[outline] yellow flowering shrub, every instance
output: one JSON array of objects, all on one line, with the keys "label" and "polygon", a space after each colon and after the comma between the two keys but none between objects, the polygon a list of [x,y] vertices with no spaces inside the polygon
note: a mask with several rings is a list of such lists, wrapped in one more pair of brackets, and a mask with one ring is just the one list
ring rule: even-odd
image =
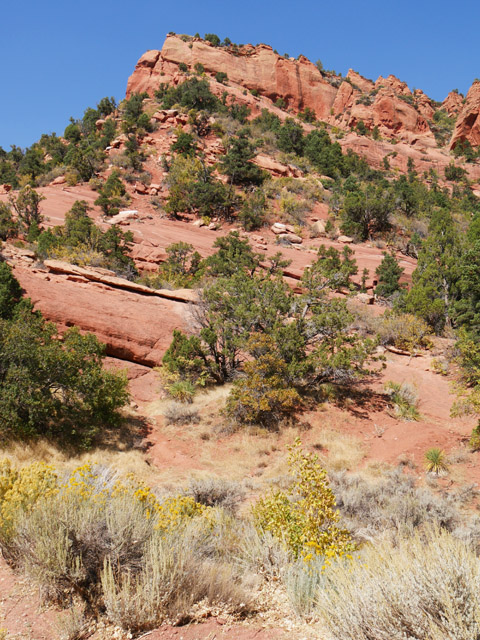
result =
[{"label": "yellow flowering shrub", "polygon": [[5,540],[13,535],[17,518],[20,513],[32,508],[39,499],[46,498],[55,495],[58,491],[58,479],[53,467],[40,462],[30,464],[19,470],[13,469],[9,460],[5,460],[0,463],[0,514],[1,518],[0,529],[0,534]]},{"label": "yellow flowering shrub", "polygon": [[110,473],[102,471],[89,462],[75,469],[64,482],[60,482],[57,474],[53,467],[37,462],[27,466],[20,470],[15,469],[7,459],[0,462],[0,513],[2,520],[0,527],[3,538],[13,535],[15,519],[19,513],[33,507],[39,499],[48,499],[60,494],[62,501],[74,503],[88,509],[88,505],[101,511],[118,498],[130,498],[142,506],[145,518],[152,521],[154,528],[166,532],[170,532],[186,523],[191,518],[202,515],[211,509],[186,496],[171,497],[160,503],[150,488],[131,474],[124,477],[116,477]]},{"label": "yellow flowering shrub", "polygon": [[326,478],[326,471],[322,469],[316,455],[302,450],[301,442],[298,438],[289,449],[288,463],[290,472],[294,479],[292,486],[286,491],[272,491],[264,498],[259,499],[252,509],[256,528],[262,532],[268,531],[282,542],[292,554],[295,559],[302,557],[308,562],[314,555],[324,555],[326,564],[333,557],[340,556],[354,550],[355,546],[348,531],[338,526],[339,513],[336,507],[335,498]]}]

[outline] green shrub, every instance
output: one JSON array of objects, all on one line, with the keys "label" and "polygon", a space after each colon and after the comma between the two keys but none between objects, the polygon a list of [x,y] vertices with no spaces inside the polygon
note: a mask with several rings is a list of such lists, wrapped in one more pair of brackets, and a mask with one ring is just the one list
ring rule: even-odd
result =
[{"label": "green shrub", "polygon": [[255,148],[244,131],[241,131],[238,136],[229,140],[225,154],[220,163],[220,171],[230,178],[230,182],[237,185],[252,184],[260,184],[265,178],[264,172],[256,165],[250,161],[255,157]]},{"label": "green shrub", "polygon": [[273,491],[254,505],[253,512],[257,528],[261,531],[269,531],[285,545],[295,559],[303,557],[305,561],[311,560],[315,555],[323,556],[326,563],[331,559],[351,552],[354,548],[349,532],[338,526],[339,514],[335,507],[335,498],[326,479],[326,473],[321,467],[316,455],[303,451],[299,439],[289,449],[288,467],[294,481],[288,491]]},{"label": "green shrub", "polygon": [[418,398],[415,389],[408,383],[397,383],[390,381],[385,384],[385,390],[394,406],[395,414],[398,417],[407,421],[415,421],[420,419],[420,415],[417,408]]},{"label": "green shrub", "polygon": [[462,167],[458,167],[452,162],[446,166],[444,172],[446,180],[453,181],[457,182],[462,180],[467,174],[466,170]]},{"label": "green shrub", "polygon": [[170,147],[170,151],[173,153],[177,153],[185,157],[194,157],[197,151],[197,147],[194,138],[191,134],[181,131],[178,135],[176,140]]},{"label": "green shrub", "polygon": [[216,81],[222,84],[226,84],[228,80],[228,75],[224,72],[220,71],[216,73],[215,78]]},{"label": "green shrub", "polygon": [[101,207],[105,215],[110,216],[116,215],[119,211],[120,207],[124,206],[126,202],[125,198],[126,190],[122,180],[118,171],[114,170],[109,176],[105,182],[99,190],[99,197],[95,200],[95,204]]},{"label": "green shrub", "polygon": [[250,339],[246,347],[248,351],[256,352],[257,356],[253,360],[246,362],[243,368],[244,377],[236,380],[227,400],[226,411],[229,416],[236,421],[243,424],[256,424],[268,427],[276,427],[283,418],[290,415],[301,406],[301,398],[295,389],[289,387],[287,365],[276,348],[274,341],[268,336],[254,335]]},{"label": "green shrub", "polygon": [[251,231],[260,228],[265,224],[266,216],[266,201],[265,194],[259,189],[255,189],[244,201],[242,207],[238,215],[238,217],[243,227],[247,231]]},{"label": "green shrub", "polygon": [[0,202],[0,240],[6,240],[11,237],[15,236],[17,231],[17,226],[13,219],[11,208],[7,203]]},{"label": "green shrub", "polygon": [[7,320],[11,319],[18,304],[22,296],[22,289],[18,281],[14,276],[11,268],[7,263],[0,261],[0,319]]},{"label": "green shrub", "polygon": [[43,220],[43,216],[40,210],[40,203],[46,198],[37,192],[28,184],[20,190],[17,197],[13,195],[9,195],[9,202],[17,214],[17,223],[21,231],[26,234],[29,240],[35,240],[40,232],[40,226]]},{"label": "green shrub", "polygon": [[376,295],[387,298],[398,292],[402,287],[399,282],[399,280],[404,270],[399,265],[394,255],[384,252],[382,261],[375,271],[378,278],[378,284],[375,290]]},{"label": "green shrub", "polygon": [[217,47],[220,45],[221,41],[217,34],[210,33],[206,33],[203,39],[209,42],[214,46]]},{"label": "green shrub", "polygon": [[469,446],[471,450],[475,452],[480,450],[480,429],[478,425],[472,430],[472,432],[469,441]]},{"label": "green shrub", "polygon": [[102,427],[117,426],[121,418],[119,410],[128,401],[127,382],[124,376],[103,370],[102,365],[105,347],[91,334],[81,335],[77,328],[72,328],[65,333],[61,342],[57,338],[57,331],[54,325],[46,323],[39,313],[33,315],[30,301],[19,301],[19,285],[10,279],[5,263],[0,263],[0,302],[2,306],[0,322],[0,433],[3,438],[10,437],[19,438],[40,436],[51,436],[86,447]]},{"label": "green shrub", "polygon": [[[192,77],[175,87],[170,87],[166,85],[161,85],[155,96],[161,103],[163,108],[168,109],[177,104],[189,110],[194,109],[199,111],[204,110],[208,112],[214,111],[221,107],[221,102],[210,90],[208,80]],[[194,68],[197,73],[203,73],[205,68],[198,62]]]}]

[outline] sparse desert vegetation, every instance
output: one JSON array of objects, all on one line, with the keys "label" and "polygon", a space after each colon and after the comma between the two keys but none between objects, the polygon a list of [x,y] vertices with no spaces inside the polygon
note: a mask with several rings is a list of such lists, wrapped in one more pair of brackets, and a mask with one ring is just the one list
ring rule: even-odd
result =
[{"label": "sparse desert vegetation", "polygon": [[[68,124],[62,136],[44,135],[28,149],[0,150],[0,497],[0,584],[21,583],[28,599],[35,588],[46,612],[61,612],[57,638],[138,638],[159,627],[194,625],[213,619],[244,629],[262,627],[296,638],[316,637],[327,640],[464,639],[480,638],[478,470],[480,396],[479,301],[480,200],[478,154],[466,125],[479,84],[461,107],[455,94],[441,106],[390,75],[380,87],[352,71],[345,77],[261,46],[270,75],[256,68],[257,50],[208,33],[205,37],[169,34],[173,57],[158,53],[151,79],[135,70],[121,103],[107,97]],[[306,69],[318,79],[302,97],[277,94],[283,85],[258,86],[258,78],[292,73],[301,87]],[[323,91],[346,96],[343,107],[336,98],[320,118]],[[398,121],[393,131],[381,118],[394,113]],[[212,68],[212,59],[229,61],[224,68]],[[458,139],[457,116],[467,138]],[[19,596],[13,588],[4,602]]]}]

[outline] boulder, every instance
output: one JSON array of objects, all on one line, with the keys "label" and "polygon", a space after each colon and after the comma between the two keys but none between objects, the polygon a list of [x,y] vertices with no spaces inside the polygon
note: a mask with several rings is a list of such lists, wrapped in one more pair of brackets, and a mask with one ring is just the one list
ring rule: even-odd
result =
[{"label": "boulder", "polygon": [[374,296],[370,294],[366,293],[358,293],[355,297],[355,299],[363,304],[372,305],[374,304]]},{"label": "boulder", "polygon": [[326,235],[325,227],[325,223],[321,220],[317,220],[312,226],[311,228],[312,234],[313,237],[324,236]]},{"label": "boulder", "polygon": [[340,235],[337,239],[337,241],[344,244],[348,244],[353,243],[353,238],[345,235]]},{"label": "boulder", "polygon": [[53,186],[64,184],[66,183],[66,179],[65,176],[57,176],[50,184]]},{"label": "boulder", "polygon": [[282,223],[276,222],[271,226],[271,230],[274,234],[279,235],[277,234],[285,233],[287,230],[286,225]]},{"label": "boulder", "polygon": [[283,164],[264,154],[259,154],[255,157],[254,161],[259,167],[267,171],[275,177],[301,177],[304,173],[292,165]]},{"label": "boulder", "polygon": [[304,240],[299,236],[293,233],[282,233],[278,236],[281,240],[289,242],[293,244],[301,244]]},{"label": "boulder", "polygon": [[113,225],[118,224],[122,225],[127,223],[130,221],[138,219],[139,215],[137,210],[127,210],[119,212],[119,213],[106,220],[107,224]]},{"label": "boulder", "polygon": [[[173,329],[189,330],[189,305],[177,298],[165,296],[179,294],[179,292],[155,292],[150,290],[151,296],[139,291],[121,289],[121,278],[109,278],[97,274],[98,281],[85,278],[85,269],[74,273],[51,272],[46,278],[44,273],[16,265],[14,272],[22,287],[31,299],[35,308],[41,311],[47,320],[55,322],[61,332],[74,325],[85,331],[93,332],[106,346],[107,355],[129,362],[150,366],[160,366],[163,356],[171,341]],[[73,266],[67,265],[65,270]]]},{"label": "boulder", "polygon": [[134,191],[139,194],[142,195],[144,195],[148,193],[148,187],[144,184],[140,182],[136,182],[134,186]]}]

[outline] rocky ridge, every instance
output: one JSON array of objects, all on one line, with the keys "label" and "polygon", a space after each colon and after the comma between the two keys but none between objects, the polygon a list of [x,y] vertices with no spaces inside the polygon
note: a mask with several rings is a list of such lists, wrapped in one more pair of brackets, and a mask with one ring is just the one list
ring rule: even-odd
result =
[{"label": "rocky ridge", "polygon": [[[362,121],[369,132],[376,130],[381,141],[387,143],[405,143],[409,154],[414,149],[426,157],[418,158],[420,171],[446,166],[449,162],[448,150],[438,147],[432,125],[432,118],[439,107],[452,117],[461,112],[449,146],[453,148],[459,139],[468,139],[474,146],[479,144],[480,136],[476,119],[478,115],[478,89],[473,84],[464,106],[460,94],[451,91],[442,104],[436,103],[420,90],[411,91],[406,84],[394,76],[380,77],[374,83],[351,69],[345,78],[321,71],[304,56],[294,59],[282,57],[265,44],[254,46],[248,45],[240,48],[216,47],[201,39],[168,35],[161,50],[150,50],[141,57],[127,84],[127,97],[136,92],[146,92],[152,96],[161,83],[179,84],[185,77],[179,68],[181,64],[192,70],[196,64],[202,65],[215,92],[220,95],[226,87],[215,81],[213,76],[220,70],[228,75],[228,91],[240,101],[248,103],[254,114],[263,108],[274,109],[274,104],[280,97],[289,112],[296,113],[309,108],[317,118],[338,130],[349,132]],[[356,139],[350,139],[341,145],[364,154],[372,167],[377,165],[375,148],[380,140],[373,140],[368,149],[357,143]],[[400,159],[406,154],[404,149],[395,149],[401,165],[406,164]],[[243,96],[241,89],[256,94]],[[478,171],[472,169],[472,177],[476,178]]]}]

